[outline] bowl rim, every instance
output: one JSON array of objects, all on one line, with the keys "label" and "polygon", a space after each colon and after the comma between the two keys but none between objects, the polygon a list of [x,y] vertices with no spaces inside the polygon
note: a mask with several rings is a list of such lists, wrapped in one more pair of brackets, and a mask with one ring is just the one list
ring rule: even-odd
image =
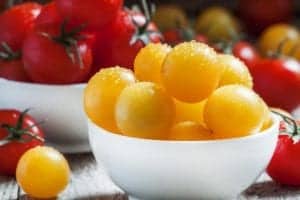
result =
[{"label": "bowl rim", "polygon": [[[91,125],[95,127],[99,130],[101,130],[101,134],[104,134],[110,137],[113,137],[119,139],[129,140],[138,142],[153,143],[175,144],[211,144],[223,142],[223,143],[232,142],[242,141],[259,138],[264,136],[267,134],[271,134],[270,130],[275,128],[276,126],[279,127],[280,120],[280,116],[277,115],[273,113],[271,113],[272,121],[272,126],[271,126],[264,130],[260,132],[253,134],[241,137],[231,138],[222,139],[206,140],[163,140],[155,139],[141,138],[128,136],[121,134],[111,132],[107,130],[106,130],[95,123],[90,119],[86,116],[87,118],[89,128]],[[90,128],[88,131],[90,136]],[[279,133],[279,128],[278,131],[277,136]]]},{"label": "bowl rim", "polygon": [[87,83],[79,83],[63,84],[52,84],[40,83],[30,82],[26,82],[11,80],[1,77],[0,78],[0,83],[3,82],[3,83],[19,85],[35,87],[71,87],[76,87],[81,88],[85,87]]}]

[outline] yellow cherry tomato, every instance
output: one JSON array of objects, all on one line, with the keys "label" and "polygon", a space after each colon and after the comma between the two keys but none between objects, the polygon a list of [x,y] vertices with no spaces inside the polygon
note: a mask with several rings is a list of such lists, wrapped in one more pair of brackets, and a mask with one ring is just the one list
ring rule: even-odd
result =
[{"label": "yellow cherry tomato", "polygon": [[203,100],[209,96],[217,87],[223,71],[223,66],[218,65],[216,52],[211,48],[205,44],[193,41],[182,43],[174,47],[172,51],[168,54],[164,62],[162,69],[162,81],[164,86],[169,94],[179,100],[185,102],[194,103],[199,102]]},{"label": "yellow cherry tomato", "polygon": [[68,163],[62,154],[56,150],[50,147],[37,147],[27,151],[21,158],[18,163],[16,171],[16,178],[18,183],[23,190],[29,195],[35,198],[51,198],[55,197],[64,190],[68,183],[70,178],[70,169]]},{"label": "yellow cherry tomato", "polygon": [[116,67],[112,67],[110,68],[106,68],[101,70],[92,77],[89,81],[85,89],[84,94],[84,105],[85,111],[90,119],[95,123],[103,128],[113,132],[118,133],[119,131],[116,124],[115,119],[115,107],[116,101],[119,95],[124,88],[129,85],[135,83],[135,78],[133,74],[130,70],[124,68]]},{"label": "yellow cherry tomato", "polygon": [[242,61],[241,61],[237,58],[231,55],[220,54],[219,56],[218,54],[218,60],[220,65],[224,65],[224,71],[221,77],[220,81],[219,86],[222,86],[232,84],[240,84],[245,86],[251,88],[253,87],[253,83],[251,75],[248,69]]},{"label": "yellow cherry tomato", "polygon": [[185,122],[180,122],[176,124],[173,126],[169,135],[169,140],[209,140],[213,139],[213,135],[211,131],[209,130],[203,125],[197,122],[191,121],[183,121]]},{"label": "yellow cherry tomato", "polygon": [[240,85],[228,85],[217,89],[208,99],[204,108],[204,120],[209,129],[212,130],[215,138],[227,138],[240,137],[255,133],[259,131],[262,125],[264,117],[264,109],[263,105],[259,96],[250,89],[244,86]]},{"label": "yellow cherry tomato", "polygon": [[160,30],[164,32],[164,31],[171,30],[184,27],[188,25],[188,22],[187,17],[183,9],[180,7],[176,5],[160,5],[155,12],[154,17],[153,15],[153,20],[156,24]]},{"label": "yellow cherry tomato", "polygon": [[240,30],[240,26],[236,18],[226,9],[222,7],[211,7],[207,9],[200,13],[196,20],[195,27],[196,31],[199,33],[205,34],[211,41],[218,41],[231,40],[239,34]]},{"label": "yellow cherry tomato", "polygon": [[298,31],[297,28],[291,25],[287,24],[276,24],[267,28],[260,36],[258,45],[260,50],[264,55],[269,55],[267,54],[277,52],[279,45],[283,42],[282,54],[289,55],[291,50],[296,44],[300,39],[300,36]]},{"label": "yellow cherry tomato", "polygon": [[119,128],[123,134],[128,136],[145,138],[154,139],[166,139],[170,129],[173,123],[175,111],[174,103],[171,97],[166,93],[162,87],[157,84],[150,82],[140,82],[131,85],[125,88],[121,93],[118,99],[116,106],[116,121]]},{"label": "yellow cherry tomato", "polygon": [[179,101],[175,99],[174,100],[176,112],[175,117],[175,122],[189,121],[193,121],[202,123],[204,122],[203,117],[203,111],[205,103],[205,100],[202,101],[198,103],[187,103]]},{"label": "yellow cherry tomato", "polygon": [[292,53],[291,57],[292,56],[299,61],[300,61],[300,37],[299,39],[296,43],[296,45],[295,43],[291,50],[291,55]]},{"label": "yellow cherry tomato", "polygon": [[134,64],[134,72],[137,79],[141,81],[149,81],[159,83],[161,83],[161,68],[164,60],[167,55],[170,51],[171,49],[172,48],[165,44],[155,43],[157,44],[151,43],[145,47],[140,50],[135,59]]}]

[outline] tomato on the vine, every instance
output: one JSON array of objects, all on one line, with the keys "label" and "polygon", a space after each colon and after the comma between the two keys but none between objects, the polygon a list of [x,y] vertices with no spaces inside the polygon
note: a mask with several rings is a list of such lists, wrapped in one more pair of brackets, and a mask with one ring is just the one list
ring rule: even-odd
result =
[{"label": "tomato on the vine", "polygon": [[291,111],[299,106],[300,102],[300,84],[300,65],[298,61],[291,58],[266,58],[261,60],[253,67],[249,68],[251,73],[253,77],[254,85],[254,89],[266,102],[269,106],[281,108],[286,110]]},{"label": "tomato on the vine", "polygon": [[116,20],[109,26],[104,30],[99,31],[97,40],[95,45],[94,52],[94,65],[98,67],[108,67],[118,65],[125,67],[132,68],[134,59],[140,49],[150,42],[160,42],[161,38],[155,25],[148,17],[146,17],[141,13],[137,11],[125,10],[119,12]]},{"label": "tomato on the vine", "polygon": [[21,156],[29,149],[44,144],[44,134],[42,130],[35,120],[29,115],[27,113],[28,109],[22,112],[15,110],[2,109],[0,112],[0,164],[0,175],[14,175],[16,168],[18,162]]},{"label": "tomato on the vine", "polygon": [[300,128],[300,122],[293,119],[287,116],[280,114],[284,118],[280,125],[280,134],[278,138],[277,145],[272,158],[268,166],[266,171],[273,180],[277,182],[285,185],[296,186],[300,186],[300,170],[299,172],[300,158],[299,156],[300,152],[300,144],[299,140]]},{"label": "tomato on the vine", "polygon": [[23,60],[25,69],[29,77],[36,82],[54,84],[65,84],[81,82],[87,77],[90,71],[92,60],[92,52],[90,44],[85,39],[85,35],[74,29],[69,31],[65,29],[66,25],[63,21],[60,31],[58,33],[59,28],[54,24],[52,28],[48,27],[46,32],[42,32],[38,31],[31,34],[25,39],[22,53],[23,55]]}]

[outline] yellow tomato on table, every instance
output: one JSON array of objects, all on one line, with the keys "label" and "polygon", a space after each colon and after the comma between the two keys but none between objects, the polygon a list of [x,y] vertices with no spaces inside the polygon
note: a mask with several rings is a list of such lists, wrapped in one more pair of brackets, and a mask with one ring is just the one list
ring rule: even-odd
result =
[{"label": "yellow tomato on table", "polygon": [[36,198],[51,198],[55,197],[64,190],[68,183],[70,178],[70,169],[67,161],[61,153],[52,148],[48,147],[36,147],[26,152],[21,158],[18,164],[16,172],[16,178],[18,183],[25,192],[29,195]]}]

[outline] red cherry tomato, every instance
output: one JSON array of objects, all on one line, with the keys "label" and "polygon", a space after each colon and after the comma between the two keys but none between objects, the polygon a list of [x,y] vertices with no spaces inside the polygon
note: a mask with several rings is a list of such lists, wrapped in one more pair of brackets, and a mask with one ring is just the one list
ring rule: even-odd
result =
[{"label": "red cherry tomato", "polygon": [[8,61],[2,60],[0,58],[0,77],[5,78],[11,80],[27,82],[29,82],[31,81],[24,69],[23,63],[21,59],[13,60],[6,60]]},{"label": "red cherry tomato", "polygon": [[300,87],[300,65],[298,61],[292,59],[269,58],[263,59],[258,62],[255,67],[249,68],[254,80],[254,89],[265,101],[269,106],[281,108],[286,110],[291,111],[296,108],[300,105]]},{"label": "red cherry tomato", "polygon": [[54,0],[57,4],[58,9],[62,15],[65,19],[69,19],[73,22],[78,25],[83,24],[87,25],[87,28],[96,29],[102,28],[106,25],[113,21],[116,17],[123,4],[123,0],[83,0]]},{"label": "red cherry tomato", "polygon": [[34,21],[35,19],[39,14],[42,6],[36,3],[25,3],[13,7],[0,15],[0,43],[4,42],[10,46],[14,51],[18,51],[21,50],[23,42],[27,34],[31,32],[34,28]]},{"label": "red cherry tomato", "polygon": [[68,40],[73,37],[54,36],[48,35],[38,32],[34,32],[28,36],[24,42],[23,51],[22,50],[24,66],[27,73],[30,78],[35,82],[54,84],[67,84],[80,82],[84,80],[88,74],[90,70],[92,61],[91,49],[89,45],[83,41],[77,41],[75,38],[71,39],[77,42],[78,45],[68,44]]},{"label": "red cherry tomato", "polygon": [[[116,20],[109,26],[105,30],[101,30],[98,34],[94,50],[94,65],[98,67],[109,67],[117,65],[124,67],[132,68],[135,57],[141,48],[146,44],[150,42],[160,42],[161,38],[159,34],[157,34],[157,28],[154,23],[151,22],[146,24],[146,19],[144,15],[139,12],[127,10],[122,10],[124,11],[119,12]],[[148,27],[143,27],[146,25]]]},{"label": "red cherry tomato", "polygon": [[236,43],[235,43],[232,50],[232,54],[238,58],[242,61],[250,68],[256,64],[261,58],[257,50],[255,49],[253,45],[245,41],[240,41]]},{"label": "red cherry tomato", "polygon": [[[299,169],[300,161],[300,144],[299,139],[292,139],[299,134],[299,121],[297,123],[297,127],[290,123],[283,121],[281,123],[280,130],[281,134],[279,135],[277,145],[272,158],[266,170],[270,177],[275,181],[285,185],[296,186],[300,186],[300,173]],[[292,129],[291,133],[287,132]],[[298,130],[295,131],[295,126]]]},{"label": "red cherry tomato", "polygon": [[5,110],[1,109],[0,112],[0,164],[0,175],[14,175],[16,168],[18,162],[21,156],[28,150],[36,146],[44,144],[44,134],[42,130],[38,125],[36,121],[29,115],[25,112],[22,113],[16,110]]},{"label": "red cherry tomato", "polygon": [[164,42],[165,42],[173,46],[180,43],[184,41],[183,38],[182,38],[179,30],[175,29],[176,30],[168,30],[163,32],[163,34]]}]

